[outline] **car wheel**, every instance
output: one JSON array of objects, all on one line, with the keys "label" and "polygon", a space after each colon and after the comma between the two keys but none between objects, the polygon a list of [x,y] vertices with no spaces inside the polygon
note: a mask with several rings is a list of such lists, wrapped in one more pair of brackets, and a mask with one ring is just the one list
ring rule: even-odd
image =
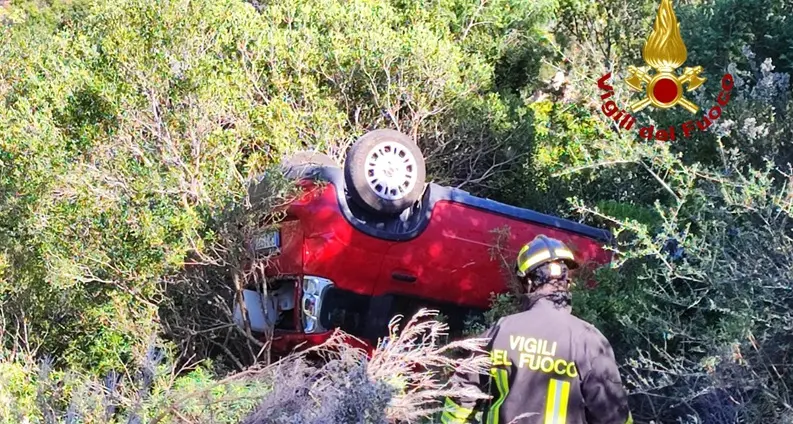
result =
[{"label": "car wheel", "polygon": [[281,165],[287,178],[293,179],[304,176],[304,171],[308,169],[311,165],[320,166],[327,166],[338,167],[337,163],[331,158],[329,156],[319,152],[309,151],[300,151],[282,160]]},{"label": "car wheel", "polygon": [[[290,156],[284,157],[279,164],[281,171],[286,178],[290,180],[296,180],[307,176],[307,172],[314,166],[329,166],[338,167],[335,161],[328,156],[319,152],[307,151],[300,151]],[[263,175],[250,183],[248,187],[248,192],[251,203],[257,203],[262,199],[270,195],[274,189]]]},{"label": "car wheel", "polygon": [[376,213],[397,214],[413,205],[420,197],[424,189],[426,174],[424,158],[419,148],[408,135],[389,129],[381,129],[367,133],[355,142],[348,153],[344,166],[345,181],[351,198],[359,205]]}]

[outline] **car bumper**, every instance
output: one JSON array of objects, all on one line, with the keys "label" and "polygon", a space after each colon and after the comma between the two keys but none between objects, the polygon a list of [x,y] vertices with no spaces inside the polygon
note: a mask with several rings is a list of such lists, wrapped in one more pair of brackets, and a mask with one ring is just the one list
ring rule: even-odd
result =
[{"label": "car bumper", "polygon": [[[273,332],[271,347],[275,353],[284,353],[294,350],[324,344],[333,334],[333,330],[324,327],[320,318],[326,294],[335,284],[331,281],[321,277],[308,275],[297,279],[297,283],[284,289],[274,290],[263,295],[255,290],[243,290],[243,301],[251,330],[262,338],[264,333],[270,328]],[[239,303],[235,303],[234,314],[234,321],[240,328],[244,328],[243,313]],[[371,347],[366,343],[348,336],[344,342],[371,352]],[[278,328],[279,322],[289,315],[293,318],[294,328]]]}]

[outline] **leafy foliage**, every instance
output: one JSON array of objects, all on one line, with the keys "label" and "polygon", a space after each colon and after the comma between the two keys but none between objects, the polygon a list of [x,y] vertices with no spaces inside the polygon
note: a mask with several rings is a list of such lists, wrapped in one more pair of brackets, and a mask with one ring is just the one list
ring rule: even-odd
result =
[{"label": "leafy foliage", "polygon": [[493,92],[494,63],[507,47],[506,37],[547,16],[544,4],[498,2],[469,10],[467,5],[451,3],[428,9],[418,3],[308,1],[255,7],[244,2],[76,2],[47,7],[33,2],[14,5],[11,23],[2,27],[3,96],[7,109],[2,119],[3,197],[3,250],[10,264],[2,288],[9,320],[27,322],[33,342],[46,352],[61,352],[57,361],[106,372],[143,353],[143,335],[158,332],[157,317],[179,286],[192,290],[181,273],[189,261],[222,266],[239,262],[228,249],[239,241],[223,235],[230,206],[244,202],[245,182],[292,150],[310,146],[338,156],[353,138],[369,128],[392,125],[417,137],[430,158],[436,180],[472,184],[486,179],[508,162],[526,124],[515,117],[521,106]]},{"label": "leafy foliage", "polygon": [[[285,182],[269,177],[283,155],[310,148],[340,159],[352,141],[367,130],[390,126],[413,136],[426,154],[429,178],[516,205],[611,228],[618,235],[615,264],[597,272],[597,288],[577,287],[573,312],[595,323],[613,342],[631,392],[634,415],[639,422],[783,422],[791,417],[789,358],[791,259],[791,64],[791,2],[775,0],[674,2],[689,55],[685,66],[703,65],[708,82],[692,98],[701,108],[714,103],[722,74],[729,72],[737,81],[728,106],[709,131],[669,143],[649,142],[613,130],[600,111],[596,79],[611,70],[619,104],[630,102],[623,83],[628,66],[641,64],[641,49],[654,19],[657,1],[376,0],[303,0],[288,2],[133,0],[29,1],[0,7],[0,223],[0,416],[8,422],[70,420],[81,410],[83,421],[103,422],[105,415],[149,417],[164,408],[201,422],[233,422],[249,412],[272,387],[272,375],[217,389],[214,376],[262,360],[260,344],[230,322],[232,301],[251,259],[245,244],[291,193]],[[339,384],[356,383],[345,403],[371,395],[394,407],[394,400],[361,363],[347,361]],[[468,334],[476,334],[518,306],[514,295],[497,296],[483,321],[469,322]],[[642,111],[639,123],[664,127],[692,118],[684,111]],[[249,182],[267,173],[256,199],[248,197]],[[190,372],[177,370],[209,357],[217,360]]]}]

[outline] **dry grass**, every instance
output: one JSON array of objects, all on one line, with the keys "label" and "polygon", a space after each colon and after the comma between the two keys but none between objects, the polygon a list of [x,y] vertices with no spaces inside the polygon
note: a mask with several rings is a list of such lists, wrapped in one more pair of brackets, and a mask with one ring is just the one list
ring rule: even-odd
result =
[{"label": "dry grass", "polygon": [[[437,316],[437,311],[422,309],[407,322],[401,332],[396,331],[403,316],[396,316],[390,323],[390,337],[368,358],[364,352],[345,343],[343,339],[353,337],[338,331],[323,345],[290,355],[266,368],[273,381],[273,391],[264,398],[256,410],[245,420],[244,424],[306,423],[314,424],[335,423],[379,423],[416,422],[442,409],[444,397],[464,395],[485,398],[480,394],[456,390],[448,385],[442,373],[455,369],[471,372],[486,372],[490,358],[486,355],[455,357],[453,350],[460,349],[484,353],[483,348],[486,341],[482,339],[471,339],[442,345],[441,341],[449,328],[433,318]],[[310,359],[318,355],[323,359],[317,364]]]},{"label": "dry grass", "polygon": [[[430,415],[442,409],[442,400],[448,396],[464,396],[476,398],[486,398],[480,394],[450,387],[444,380],[442,372],[455,369],[465,372],[474,373],[485,373],[489,368],[489,357],[483,349],[487,339],[468,339],[441,345],[439,341],[447,334],[448,326],[433,319],[437,315],[437,311],[422,309],[408,321],[401,333],[396,332],[402,316],[395,317],[389,325],[390,335],[388,342],[374,352],[368,366],[368,374],[371,379],[377,381],[392,381],[401,386],[401,390],[395,394],[387,409],[387,416],[394,421],[413,421]],[[483,355],[473,355],[457,358],[450,354],[457,349],[481,353]]]}]

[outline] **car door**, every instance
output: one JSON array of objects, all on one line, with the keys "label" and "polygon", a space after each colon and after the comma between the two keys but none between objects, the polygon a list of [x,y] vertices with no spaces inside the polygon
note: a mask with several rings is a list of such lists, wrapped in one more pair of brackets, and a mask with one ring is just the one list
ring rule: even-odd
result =
[{"label": "car door", "polygon": [[482,308],[487,307],[490,293],[503,291],[506,282],[501,273],[500,260],[491,253],[497,241],[494,222],[484,214],[460,204],[440,200],[434,206],[431,220],[424,231],[411,240],[393,243],[383,259],[381,277],[373,295],[394,294],[412,296],[417,298]]}]

